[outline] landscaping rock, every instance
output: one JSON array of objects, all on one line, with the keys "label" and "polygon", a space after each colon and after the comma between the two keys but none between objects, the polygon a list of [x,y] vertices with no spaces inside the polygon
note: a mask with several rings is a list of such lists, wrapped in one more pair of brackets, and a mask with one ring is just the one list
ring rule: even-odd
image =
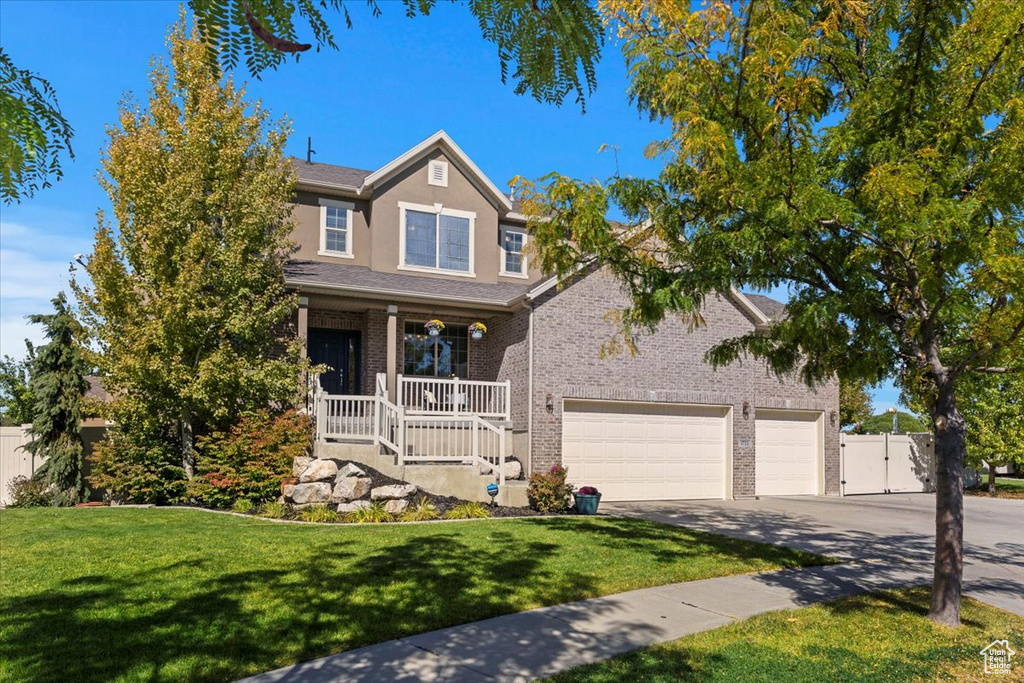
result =
[{"label": "landscaping rock", "polygon": [[282,499],[290,499],[295,488],[295,485],[286,485],[282,487]]},{"label": "landscaping rock", "polygon": [[503,464],[504,472],[504,476],[506,480],[517,480],[522,476],[523,470],[521,463],[517,460],[513,459],[509,459]]},{"label": "landscaping rock", "polygon": [[405,498],[414,494],[419,490],[417,486],[412,484],[402,484],[398,485],[384,486],[371,489],[371,499],[375,501],[382,500],[388,500]]},{"label": "landscaping rock", "polygon": [[314,458],[305,456],[299,456],[294,458],[293,463],[293,476],[298,477],[307,469],[309,465],[313,462]]},{"label": "landscaping rock", "polygon": [[332,460],[316,459],[310,463],[308,467],[299,475],[299,480],[300,484],[312,482],[321,482],[333,480],[338,472],[338,468],[337,463]]},{"label": "landscaping rock", "polygon": [[344,477],[339,473],[336,484],[334,487],[331,499],[334,503],[342,503],[360,499],[365,497],[370,493],[372,486],[372,480],[368,477],[350,476]]},{"label": "landscaping rock", "polygon": [[338,479],[350,477],[366,477],[366,473],[356,465],[353,463],[349,463],[338,470],[337,477]]},{"label": "landscaping rock", "polygon": [[410,504],[408,500],[402,499],[395,499],[391,500],[388,500],[385,505],[385,509],[389,514],[397,515],[406,511]]},{"label": "landscaping rock", "polygon": [[294,486],[291,492],[291,501],[297,505],[303,505],[329,502],[331,497],[332,491],[331,485],[326,482],[314,482],[310,483],[301,483]]},{"label": "landscaping rock", "polygon": [[367,500],[357,500],[349,503],[340,503],[337,507],[337,512],[340,514],[345,514],[370,507],[371,503]]}]

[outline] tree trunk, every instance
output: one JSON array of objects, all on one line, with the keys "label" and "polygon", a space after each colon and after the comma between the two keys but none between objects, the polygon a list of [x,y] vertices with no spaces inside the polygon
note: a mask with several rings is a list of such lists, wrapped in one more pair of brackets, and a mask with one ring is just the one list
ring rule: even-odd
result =
[{"label": "tree trunk", "polygon": [[195,473],[195,459],[193,426],[191,410],[188,406],[182,408],[180,416],[180,422],[182,457],[182,464],[187,478],[192,479]]},{"label": "tree trunk", "polygon": [[992,495],[996,495],[996,475],[995,471],[996,467],[992,462],[988,462],[988,493]]},{"label": "tree trunk", "polygon": [[963,568],[963,466],[966,442],[966,424],[957,407],[952,382],[947,381],[940,384],[938,397],[933,410],[936,444],[936,541],[932,598],[929,616],[936,623],[953,627],[959,626]]}]

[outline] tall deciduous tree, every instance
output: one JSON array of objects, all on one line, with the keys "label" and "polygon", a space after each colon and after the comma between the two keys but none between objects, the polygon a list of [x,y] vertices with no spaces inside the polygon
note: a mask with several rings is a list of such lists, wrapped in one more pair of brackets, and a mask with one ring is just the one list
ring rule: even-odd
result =
[{"label": "tall deciduous tree", "polygon": [[30,386],[30,366],[34,353],[34,347],[26,341],[28,348],[28,356],[22,361],[6,355],[0,361],[0,425],[20,425],[31,422],[32,413],[34,402]]},{"label": "tall deciduous tree", "polygon": [[48,81],[36,74],[17,67],[4,49],[0,46],[0,198],[7,204],[31,197],[38,189],[49,187],[52,179],[59,179],[62,175],[60,160],[63,153],[73,158],[71,145],[72,129],[61,113],[55,91]]},{"label": "tall deciduous tree", "polygon": [[29,433],[32,439],[25,447],[30,452],[47,460],[35,474],[76,500],[81,498],[85,492],[82,475],[83,447],[80,429],[83,416],[83,399],[88,387],[85,375],[87,368],[80,343],[81,327],[75,318],[62,291],[53,301],[54,313],[31,315],[30,321],[44,326],[44,334],[48,341],[37,349],[31,361],[29,388],[33,397],[32,424]]},{"label": "tall deciduous tree", "polygon": [[990,493],[996,493],[995,471],[997,467],[1012,465],[1019,469],[1024,467],[1024,371],[997,375],[967,377],[960,390],[960,405],[967,424],[967,463],[976,468],[983,464],[988,466],[988,488]]},{"label": "tall deciduous tree", "polygon": [[294,399],[302,370],[298,340],[277,335],[296,308],[298,300],[283,287],[283,265],[290,251],[292,173],[282,154],[287,134],[285,124],[271,124],[266,110],[244,99],[244,90],[224,81],[206,59],[207,47],[196,34],[187,32],[182,20],[169,36],[171,70],[161,64],[154,64],[147,107],[125,102],[103,159],[102,185],[110,197],[116,229],[100,214],[94,250],[86,265],[92,289],[74,283],[87,324],[100,345],[95,360],[103,371],[105,384],[128,421],[142,420],[151,426],[177,424],[185,472],[191,478],[194,462],[193,437],[197,429],[229,426],[240,412]]},{"label": "tall deciduous tree", "polygon": [[860,423],[872,416],[872,402],[863,380],[853,379],[845,379],[840,382],[839,407],[839,416],[840,426],[845,427]]},{"label": "tall deciduous tree", "polygon": [[[931,618],[941,624],[958,625],[962,578],[964,420],[957,404],[957,387],[972,373],[999,372],[998,357],[1021,354],[1024,320],[1024,126],[1024,4],[992,0],[883,0],[878,2],[789,0],[714,1],[693,12],[688,3],[606,0],[599,5],[622,39],[631,77],[631,94],[642,111],[670,126],[670,136],[649,149],[666,160],[657,179],[615,178],[605,185],[552,176],[526,197],[525,210],[551,220],[533,220],[534,240],[544,268],[566,274],[591,257],[618,275],[633,302],[621,317],[627,337],[653,327],[669,312],[695,316],[708,293],[736,286],[758,290],[789,284],[788,314],[767,332],[726,340],[708,353],[712,364],[729,363],[748,353],[765,358],[777,373],[797,370],[810,385],[834,374],[874,382],[888,373],[925,400],[934,425],[937,445],[936,547]],[[626,215],[628,227],[611,226],[604,216],[612,202]]]}]

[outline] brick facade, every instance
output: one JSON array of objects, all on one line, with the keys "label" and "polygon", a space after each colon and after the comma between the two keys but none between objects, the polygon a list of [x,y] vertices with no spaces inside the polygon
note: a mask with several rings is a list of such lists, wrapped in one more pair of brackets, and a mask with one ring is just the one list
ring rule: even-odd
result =
[{"label": "brick facade", "polygon": [[[729,297],[710,296],[702,312],[706,325],[690,330],[687,322],[674,317],[664,320],[656,333],[640,339],[638,355],[622,354],[601,358],[601,345],[616,332],[615,324],[604,319],[604,312],[621,309],[627,301],[612,276],[598,271],[558,291],[552,290],[535,305],[534,319],[532,468],[537,471],[561,462],[561,415],[564,398],[710,404],[732,407],[733,455],[733,496],[754,496],[755,456],[755,423],[758,408],[823,411],[826,446],[824,456],[825,492],[831,496],[839,493],[839,446],[838,425],[831,422],[831,411],[838,411],[838,382],[832,382],[813,390],[794,379],[781,379],[770,373],[764,363],[749,359],[716,370],[702,360],[707,349],[722,340],[750,332],[755,324]],[[743,417],[743,401],[750,403],[749,416]],[[546,410],[547,394],[551,394],[552,411]]]}]

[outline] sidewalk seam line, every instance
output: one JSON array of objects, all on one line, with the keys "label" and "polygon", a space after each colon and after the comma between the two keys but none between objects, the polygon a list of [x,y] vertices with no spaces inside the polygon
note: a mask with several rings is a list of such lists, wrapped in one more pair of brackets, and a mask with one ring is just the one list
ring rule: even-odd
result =
[{"label": "sidewalk seam line", "polygon": [[490,679],[497,680],[498,677],[468,665],[461,661],[452,658],[452,657],[400,638],[396,640],[414,648],[427,653],[458,668],[462,668],[473,672]]}]

